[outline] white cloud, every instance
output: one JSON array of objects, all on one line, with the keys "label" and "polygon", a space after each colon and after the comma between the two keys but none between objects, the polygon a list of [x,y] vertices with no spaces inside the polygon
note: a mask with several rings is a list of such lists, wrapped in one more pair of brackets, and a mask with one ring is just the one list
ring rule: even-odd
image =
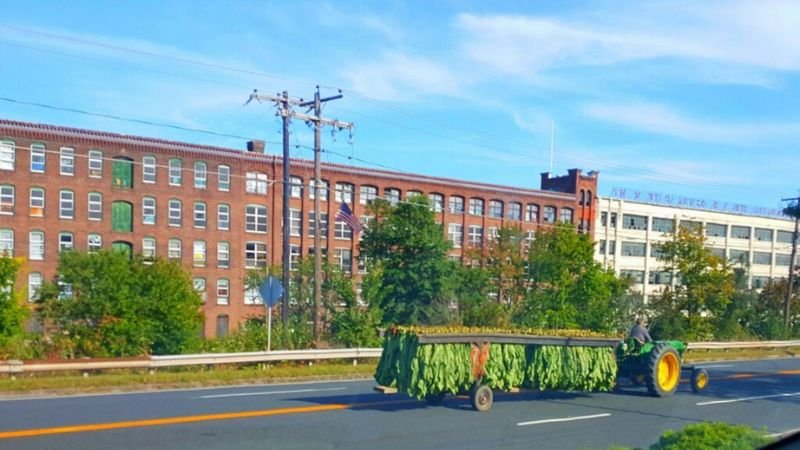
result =
[{"label": "white cloud", "polygon": [[343,71],[343,76],[355,91],[367,93],[370,97],[382,100],[404,101],[419,100],[422,95],[435,95],[458,96],[462,81],[460,76],[448,67],[428,58],[408,55],[396,52],[389,52],[378,58],[372,59],[368,62],[358,63]]},{"label": "white cloud", "polygon": [[800,2],[772,1],[755,4],[751,2],[686,4],[660,3],[616,8],[592,14],[584,13],[576,18],[556,19],[538,16],[459,14],[454,22],[463,33],[462,51],[465,56],[498,72],[525,77],[550,69],[569,67],[608,65],[642,60],[675,59],[734,66],[750,77],[748,69],[794,71],[800,69]]},{"label": "white cloud", "polygon": [[676,137],[692,141],[738,145],[748,145],[792,137],[800,137],[800,124],[792,123],[732,123],[718,122],[689,117],[667,106],[653,103],[606,104],[596,103],[583,106],[583,113],[588,117],[650,133]]}]

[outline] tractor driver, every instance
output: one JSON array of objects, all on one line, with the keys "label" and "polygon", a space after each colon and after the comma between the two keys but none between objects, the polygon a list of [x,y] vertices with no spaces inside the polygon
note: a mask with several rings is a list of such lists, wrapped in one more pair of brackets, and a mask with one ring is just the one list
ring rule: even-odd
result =
[{"label": "tractor driver", "polygon": [[647,329],[644,327],[642,318],[637,318],[636,323],[632,328],[630,332],[629,337],[637,341],[641,345],[645,344],[644,343],[652,341]]}]

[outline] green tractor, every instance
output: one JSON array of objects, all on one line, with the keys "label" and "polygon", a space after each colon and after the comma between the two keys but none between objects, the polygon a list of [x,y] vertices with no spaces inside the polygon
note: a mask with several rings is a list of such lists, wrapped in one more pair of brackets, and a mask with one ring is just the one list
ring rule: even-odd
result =
[{"label": "green tractor", "polygon": [[700,393],[707,387],[709,379],[706,369],[694,367],[684,367],[682,357],[689,345],[685,342],[674,340],[653,341],[642,344],[634,339],[630,338],[625,340],[617,347],[618,377],[629,379],[636,386],[646,385],[650,395],[658,397],[670,396],[677,390],[681,377],[682,370],[691,370],[691,376],[690,381],[693,392]]}]

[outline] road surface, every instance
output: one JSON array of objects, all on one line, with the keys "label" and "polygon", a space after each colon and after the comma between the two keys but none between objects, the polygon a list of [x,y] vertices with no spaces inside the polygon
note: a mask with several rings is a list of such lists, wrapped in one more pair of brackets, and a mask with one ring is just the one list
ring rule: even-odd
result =
[{"label": "road surface", "polygon": [[605,449],[612,445],[641,446],[651,445],[664,430],[703,420],[717,420],[766,428],[773,434],[800,428],[800,359],[707,363],[712,382],[705,393],[695,396],[684,383],[676,395],[666,398],[651,398],[640,388],[627,386],[617,393],[542,393],[496,394],[494,408],[486,414],[472,411],[466,397],[448,397],[442,406],[431,406],[401,395],[385,395],[373,392],[374,381],[340,381],[99,395],[31,398],[0,398],[0,449],[101,449],[105,450],[148,449],[391,449],[500,448]]}]

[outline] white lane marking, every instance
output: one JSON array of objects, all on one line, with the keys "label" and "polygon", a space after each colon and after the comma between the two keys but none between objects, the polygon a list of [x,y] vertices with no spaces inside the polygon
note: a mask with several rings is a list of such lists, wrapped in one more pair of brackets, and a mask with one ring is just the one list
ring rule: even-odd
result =
[{"label": "white lane marking", "polygon": [[27,395],[23,394],[15,395],[0,396],[0,402],[26,401],[29,400],[42,400],[65,399],[89,397],[117,396],[151,394],[219,390],[254,387],[281,386],[287,386],[317,384],[347,383],[368,382],[374,383],[373,377],[364,377],[366,378],[322,380],[313,380],[293,382],[273,383],[250,383],[184,388],[168,388],[162,389],[156,388],[143,390],[123,391],[117,391],[93,393],[60,394],[46,395]]},{"label": "white lane marking", "polygon": [[799,432],[800,432],[800,428],[795,428],[797,429],[792,429],[782,432],[775,433],[768,435],[768,437],[777,438],[777,437],[781,437]]},{"label": "white lane marking", "polygon": [[739,398],[735,399],[713,401],[703,402],[696,403],[697,406],[702,406],[718,404],[725,404],[739,402],[761,399],[784,397],[800,396],[800,392],[795,392],[793,393],[788,393],[769,395]]},{"label": "white lane marking", "polygon": [[722,365],[697,365],[696,367],[705,369],[718,368],[725,368],[734,367],[734,365],[730,364],[724,364]]},{"label": "white lane marking", "polygon": [[565,418],[547,419],[533,421],[521,422],[517,423],[517,426],[524,426],[549,423],[565,422],[598,418],[607,417],[612,415],[609,413],[602,413],[593,415],[570,417]]},{"label": "white lane marking", "polygon": [[302,393],[332,391],[338,391],[348,389],[345,387],[337,387],[335,388],[301,389],[277,391],[272,391],[250,392],[240,393],[224,394],[208,395],[197,397],[195,398],[204,399],[222,398],[233,397],[256,396]]}]

